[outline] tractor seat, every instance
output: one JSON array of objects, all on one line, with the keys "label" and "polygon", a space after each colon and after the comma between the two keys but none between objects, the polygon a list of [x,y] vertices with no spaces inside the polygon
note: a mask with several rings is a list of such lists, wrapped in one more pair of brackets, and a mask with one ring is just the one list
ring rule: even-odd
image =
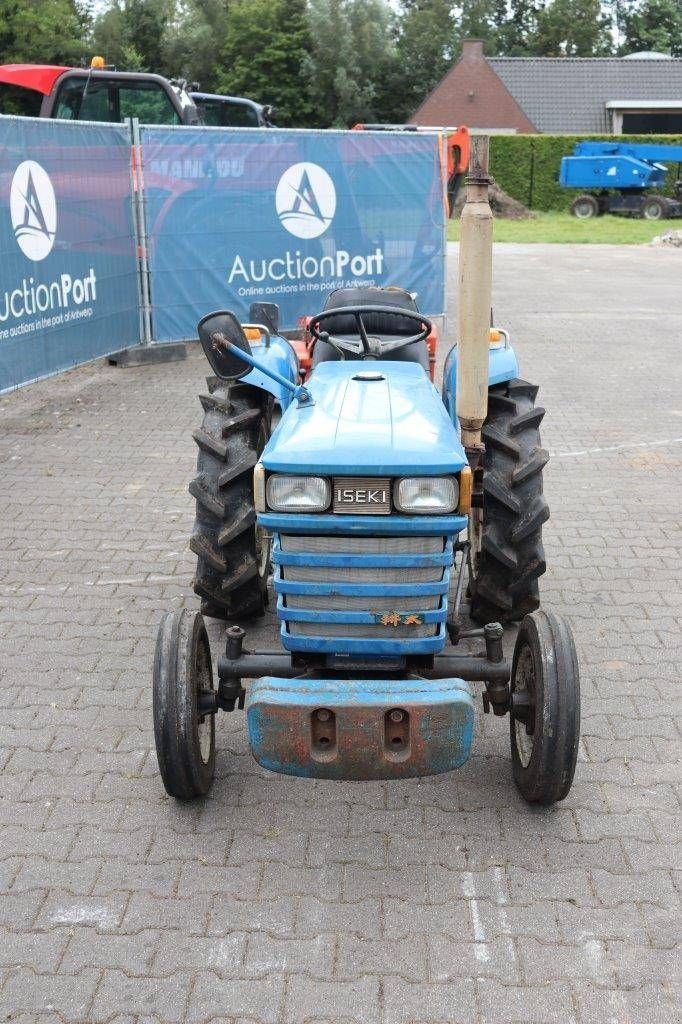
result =
[{"label": "tractor seat", "polygon": [[[379,305],[404,308],[417,313],[418,307],[411,295],[403,289],[395,287],[380,288],[376,287],[339,288],[329,294],[324,305],[324,311],[339,308],[339,315],[326,321],[323,327],[330,335],[357,336],[358,331],[354,315],[344,315],[341,311],[344,306]],[[377,337],[385,336],[393,340],[397,336],[412,336],[417,332],[414,320],[402,318],[396,313],[367,313],[363,320],[368,334]]]},{"label": "tractor seat", "polygon": [[[323,310],[339,309],[338,314],[325,321],[322,329],[334,338],[351,340],[359,337],[357,322],[353,314],[343,314],[343,307],[372,306],[400,307],[413,312],[419,312],[418,307],[410,293],[398,287],[360,287],[338,289],[328,294]],[[397,312],[369,312],[362,318],[368,336],[381,342],[395,341],[399,337],[411,338],[417,333],[418,327],[413,319],[403,318]],[[385,357],[390,360],[418,362],[429,373],[428,349],[425,340],[392,349]],[[341,359],[341,354],[330,344],[320,339],[314,346],[312,361],[314,366],[323,361]],[[347,359],[361,359],[360,355],[345,354]]]}]

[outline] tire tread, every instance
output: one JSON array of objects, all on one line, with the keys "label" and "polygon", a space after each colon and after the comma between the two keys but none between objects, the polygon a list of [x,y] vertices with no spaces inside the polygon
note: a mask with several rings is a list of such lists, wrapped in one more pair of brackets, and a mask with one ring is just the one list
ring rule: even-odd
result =
[{"label": "tire tread", "polygon": [[490,388],[487,419],[481,432],[485,445],[483,467],[484,505],[481,548],[475,578],[470,581],[471,615],[477,622],[517,621],[539,606],[538,578],[547,570],[542,539],[542,526],[549,517],[549,508],[542,492],[542,472],[550,456],[541,446],[539,428],[546,411],[534,405],[539,387],[521,378]]}]

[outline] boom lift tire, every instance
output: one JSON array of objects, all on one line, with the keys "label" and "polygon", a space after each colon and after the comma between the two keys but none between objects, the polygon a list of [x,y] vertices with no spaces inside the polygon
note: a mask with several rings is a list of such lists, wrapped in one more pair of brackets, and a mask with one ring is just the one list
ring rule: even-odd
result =
[{"label": "boom lift tire", "polygon": [[510,729],[512,764],[515,783],[526,801],[546,805],[562,800],[569,792],[574,774],[578,749],[580,721],[580,690],[577,657],[570,627],[560,616],[541,610],[524,617],[518,632],[512,665]]},{"label": "boom lift tire", "polygon": [[571,204],[570,211],[577,219],[586,219],[598,216],[600,212],[600,206],[596,197],[590,194],[580,194]]},{"label": "boom lift tire", "polygon": [[644,201],[641,210],[641,217],[648,220],[659,220],[665,217],[666,209],[666,205],[662,199],[656,196],[648,196]]},{"label": "boom lift tire", "polygon": [[550,456],[541,446],[539,426],[546,410],[534,405],[538,387],[520,379],[515,379],[489,388],[488,414],[482,429],[482,439],[485,445],[482,467],[483,511],[474,508],[469,589],[471,617],[480,623],[517,621],[539,607],[538,577],[546,571],[546,565],[542,537],[542,525],[549,517],[549,508],[543,493],[542,471]]},{"label": "boom lift tire", "polygon": [[215,736],[215,714],[200,714],[201,701],[213,691],[211,652],[203,618],[200,613],[184,609],[164,614],[158,630],[153,673],[153,710],[155,743],[160,772],[166,792],[179,799],[190,799],[207,793],[213,781],[216,755]]},{"label": "boom lift tire", "polygon": [[229,384],[216,378],[207,378],[209,393],[199,397],[204,410],[202,427],[193,434],[198,447],[197,474],[188,488],[196,500],[196,516],[189,547],[197,556],[197,565],[193,588],[202,601],[201,610],[204,615],[225,620],[241,620],[263,614],[268,601],[267,584],[269,569],[270,541],[257,526],[252,485],[254,468],[270,435],[274,400],[269,394],[258,388],[239,382]]}]

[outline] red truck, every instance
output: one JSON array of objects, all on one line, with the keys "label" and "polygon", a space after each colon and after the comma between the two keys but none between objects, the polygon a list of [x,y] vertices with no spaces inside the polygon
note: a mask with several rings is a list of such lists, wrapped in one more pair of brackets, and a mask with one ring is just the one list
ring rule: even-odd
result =
[{"label": "red truck", "polygon": [[107,122],[122,122],[131,117],[137,117],[142,124],[171,125],[213,125],[241,127],[270,127],[273,115],[272,108],[242,97],[222,96],[198,92],[197,85],[190,90],[184,79],[170,80],[155,74],[139,72],[121,72],[105,67],[102,60],[94,57],[91,69],[47,65],[12,64],[0,66],[0,114],[15,114],[45,118]]}]

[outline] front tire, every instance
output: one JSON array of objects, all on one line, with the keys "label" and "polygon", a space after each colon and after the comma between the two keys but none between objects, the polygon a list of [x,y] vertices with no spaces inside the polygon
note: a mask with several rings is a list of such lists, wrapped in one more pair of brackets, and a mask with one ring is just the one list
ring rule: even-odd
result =
[{"label": "front tire", "polygon": [[471,558],[472,574],[469,584],[472,618],[481,623],[518,621],[539,607],[538,579],[546,569],[541,525],[549,518],[549,508],[543,494],[542,472],[550,456],[541,446],[539,427],[546,410],[534,405],[538,387],[520,379],[489,388],[488,414],[482,430],[482,439],[485,445],[482,470],[483,509],[472,509],[470,537],[472,544]]},{"label": "front tire", "polygon": [[206,795],[212,783],[215,769],[215,714],[200,715],[202,693],[214,690],[210,647],[202,614],[184,610],[164,614],[158,630],[153,673],[153,708],[155,743],[160,772],[166,791],[175,798],[185,800]]},{"label": "front tire", "polygon": [[267,582],[270,567],[268,538],[257,525],[253,499],[253,470],[270,435],[273,404],[272,396],[258,388],[242,383],[229,384],[216,378],[208,378],[209,394],[200,396],[204,412],[202,427],[193,434],[198,447],[197,475],[188,488],[196,500],[196,516],[189,547],[198,556],[193,588],[202,601],[201,610],[207,616],[227,620],[239,620],[263,614],[268,601]]},{"label": "front tire", "polygon": [[512,665],[510,729],[512,764],[515,783],[526,802],[547,805],[563,800],[569,792],[573,780],[578,751],[580,720],[580,690],[577,658],[571,630],[566,621],[551,612],[537,611],[522,620],[517,637]]},{"label": "front tire", "polygon": [[597,198],[590,194],[583,194],[574,199],[570,208],[572,215],[579,219],[589,219],[598,216],[600,211],[599,202]]}]

